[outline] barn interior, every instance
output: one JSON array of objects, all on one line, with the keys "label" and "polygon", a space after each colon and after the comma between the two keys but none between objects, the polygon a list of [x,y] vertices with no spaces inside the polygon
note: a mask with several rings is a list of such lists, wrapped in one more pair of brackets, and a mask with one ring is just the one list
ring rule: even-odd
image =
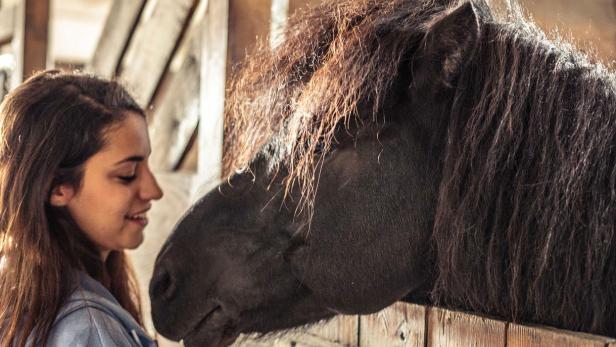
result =
[{"label": "barn interior", "polygon": [[[54,68],[85,71],[107,78],[119,79],[147,112],[152,148],[150,165],[165,193],[164,198],[153,205],[144,243],[130,254],[139,280],[146,327],[153,336],[157,334],[149,317],[148,286],[156,255],[175,224],[192,203],[220,180],[224,115],[224,97],[230,74],[260,42],[269,47],[275,46],[289,17],[305,8],[318,5],[321,0],[0,0],[0,100],[35,71]],[[454,346],[521,346],[530,344],[540,346],[616,346],[616,340],[542,327],[529,327],[459,312],[413,304],[398,303],[371,316],[342,316],[326,323],[266,340],[256,340],[248,336],[237,341],[236,346]],[[565,38],[599,62],[610,67],[616,56],[616,0],[519,0],[525,11],[549,36]],[[157,335],[160,347],[180,345]],[[507,0],[492,0],[495,6],[506,11]]]}]

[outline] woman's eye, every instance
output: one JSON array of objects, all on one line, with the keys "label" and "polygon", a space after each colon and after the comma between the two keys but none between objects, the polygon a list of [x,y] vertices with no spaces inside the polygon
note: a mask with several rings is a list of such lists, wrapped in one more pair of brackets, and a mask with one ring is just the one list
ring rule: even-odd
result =
[{"label": "woman's eye", "polygon": [[133,181],[136,177],[136,175],[133,175],[129,176],[118,176],[119,179],[127,183],[129,183]]}]

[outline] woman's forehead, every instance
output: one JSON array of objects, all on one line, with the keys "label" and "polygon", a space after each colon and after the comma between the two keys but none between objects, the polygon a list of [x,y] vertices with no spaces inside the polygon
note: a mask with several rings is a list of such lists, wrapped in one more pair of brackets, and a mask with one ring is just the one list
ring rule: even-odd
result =
[{"label": "woman's forehead", "polygon": [[138,114],[131,112],[120,122],[107,131],[105,135],[105,144],[103,148],[91,158],[105,161],[107,163],[115,164],[125,159],[132,157],[138,157],[147,158],[150,153],[150,144],[147,125],[144,117]]}]

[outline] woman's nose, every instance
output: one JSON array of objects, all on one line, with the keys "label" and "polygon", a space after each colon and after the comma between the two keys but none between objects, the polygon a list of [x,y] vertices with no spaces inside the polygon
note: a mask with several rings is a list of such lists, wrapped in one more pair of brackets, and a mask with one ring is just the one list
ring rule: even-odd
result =
[{"label": "woman's nose", "polygon": [[150,170],[147,170],[146,176],[142,184],[140,191],[141,198],[144,200],[157,200],[163,197],[163,192],[161,188],[153,174]]}]

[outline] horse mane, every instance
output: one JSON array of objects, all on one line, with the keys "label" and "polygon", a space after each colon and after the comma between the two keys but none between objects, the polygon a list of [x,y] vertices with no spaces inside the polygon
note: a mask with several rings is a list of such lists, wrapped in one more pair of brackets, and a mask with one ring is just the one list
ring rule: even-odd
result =
[{"label": "horse mane", "polygon": [[[516,11],[506,18],[493,19],[482,25],[479,42],[461,73],[453,101],[433,236],[437,276],[432,296],[435,303],[472,310],[514,320],[540,322],[573,329],[616,335],[616,328],[607,324],[616,321],[616,297],[610,294],[616,286],[616,118],[613,112],[616,108],[614,76],[563,42],[546,40],[545,35]],[[254,157],[266,158],[271,172],[284,171],[287,192],[296,184],[302,193],[303,204],[311,205],[320,162],[335,143],[335,126],[356,121],[380,121],[389,94],[406,54],[414,51],[434,20],[459,0],[343,0],[328,2],[291,19],[285,40],[274,50],[259,48],[233,80],[227,96],[223,171],[224,176],[247,167]]]},{"label": "horse mane", "polygon": [[451,113],[446,154],[433,237],[436,247],[438,274],[432,298],[438,303],[490,314],[517,321],[538,322],[571,329],[616,335],[616,298],[613,294],[616,282],[616,86],[614,77],[603,66],[590,63],[588,58],[563,42],[549,42],[541,31],[518,14],[506,22],[484,24],[477,48],[459,79],[465,83],[457,88]]},{"label": "horse mane", "polygon": [[392,76],[397,76],[401,60],[411,45],[419,41],[429,20],[444,9],[439,0],[425,1],[333,0],[291,18],[283,42],[274,50],[263,47],[247,59],[247,64],[239,69],[240,73],[233,79],[227,96],[223,158],[223,177],[245,168],[257,155],[266,157],[272,171],[283,169],[286,175],[286,193],[297,183],[303,200],[297,206],[311,205],[314,194],[314,183],[319,164],[332,145],[337,124],[348,125],[353,120],[374,120],[380,114],[393,82]]}]

